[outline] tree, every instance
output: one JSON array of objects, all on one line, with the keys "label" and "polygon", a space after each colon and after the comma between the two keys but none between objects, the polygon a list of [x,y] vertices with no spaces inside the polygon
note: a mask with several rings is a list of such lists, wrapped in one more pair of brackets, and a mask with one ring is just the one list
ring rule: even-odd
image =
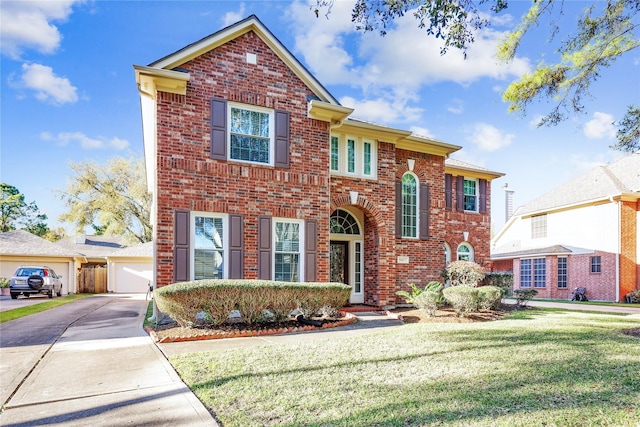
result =
[{"label": "tree", "polygon": [[69,211],[60,216],[61,221],[73,223],[79,232],[89,225],[100,234],[111,235],[123,235],[129,242],[149,242],[152,238],[152,227],[150,221],[151,193],[147,192],[143,160],[133,158],[128,160],[120,157],[111,159],[103,166],[91,161],[70,164],[70,169],[75,173],[62,197]]},{"label": "tree", "polygon": [[15,230],[20,226],[25,230],[39,236],[43,236],[47,233],[49,229],[46,223],[47,217],[45,214],[41,214],[35,202],[25,203],[25,196],[15,186],[2,182],[0,185],[0,231],[5,232]]},{"label": "tree", "polygon": [[[508,111],[525,113],[527,108],[534,100],[553,99],[556,103],[549,113],[539,122],[539,126],[551,126],[567,119],[567,112],[579,113],[584,111],[583,99],[589,95],[590,85],[597,80],[603,69],[610,66],[621,56],[630,52],[640,46],[638,37],[640,8],[640,0],[607,0],[588,7],[576,23],[577,31],[560,43],[557,49],[560,59],[557,63],[546,64],[541,61],[535,69],[510,85],[503,94],[503,99],[509,104]],[[509,0],[392,0],[357,0],[352,12],[352,20],[360,31],[379,31],[383,37],[396,18],[411,12],[418,22],[418,28],[424,28],[427,34],[443,40],[442,55],[451,47],[459,49],[466,55],[466,48],[474,42],[474,32],[491,24],[486,11],[496,14],[507,8]],[[498,47],[498,57],[505,61],[513,60],[522,40],[531,28],[540,24],[544,15],[563,14],[563,1],[545,0],[534,0],[529,10],[522,18],[520,23]],[[625,117],[618,124],[617,143],[613,148],[625,151],[640,150],[640,105],[627,106]],[[316,0],[314,11],[317,17],[324,8],[328,16],[335,0]],[[552,37],[559,33],[558,24],[552,19],[550,33]]]}]

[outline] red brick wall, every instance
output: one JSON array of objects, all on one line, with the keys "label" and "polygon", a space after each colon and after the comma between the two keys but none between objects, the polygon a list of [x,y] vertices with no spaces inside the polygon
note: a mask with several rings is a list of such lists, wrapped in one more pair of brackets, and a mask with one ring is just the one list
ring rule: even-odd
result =
[{"label": "red brick wall", "polygon": [[[329,161],[329,123],[307,118],[307,99],[312,93],[306,86],[254,33],[250,32],[181,66],[191,74],[186,96],[159,93],[157,112],[158,216],[156,226],[157,258],[157,286],[165,286],[173,281],[173,217],[175,209],[181,209],[225,213],[243,213],[245,222],[245,278],[255,278],[257,273],[257,216],[264,215],[318,220],[319,230],[328,230],[330,200],[328,167]],[[290,111],[291,125],[290,169],[276,169],[272,167],[214,160],[210,159],[210,97],[218,97],[249,104]],[[320,233],[318,244],[318,280],[328,280],[328,233]],[[245,60],[245,52],[256,53],[258,60],[256,65],[248,65]]]}]

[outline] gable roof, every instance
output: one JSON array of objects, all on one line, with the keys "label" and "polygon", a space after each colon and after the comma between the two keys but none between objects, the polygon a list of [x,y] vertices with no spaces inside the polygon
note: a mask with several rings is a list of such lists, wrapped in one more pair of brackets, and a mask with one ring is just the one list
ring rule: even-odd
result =
[{"label": "gable roof", "polygon": [[131,246],[129,246],[107,254],[107,257],[112,258],[116,258],[123,257],[121,258],[138,257],[144,257],[153,258],[153,242],[147,242],[145,243],[138,244]]},{"label": "gable roof", "polygon": [[331,94],[277,38],[254,14],[244,19],[186,46],[179,50],[153,62],[146,67],[150,69],[175,70],[183,64],[244,34],[252,31],[266,43],[270,48],[313,92],[321,100],[338,105],[340,104]]},{"label": "gable roof", "polygon": [[491,259],[495,261],[496,260],[532,257],[538,257],[550,255],[556,256],[578,254],[593,253],[594,251],[589,249],[579,248],[566,245],[555,245],[551,246],[530,249],[511,251],[512,252],[502,251],[501,253],[499,248],[496,252],[491,254]]},{"label": "gable roof", "polygon": [[93,236],[81,236],[62,239],[54,243],[56,245],[66,250],[67,253],[74,252],[85,257],[104,257],[124,247],[123,237],[117,236],[91,235]]},{"label": "gable roof", "polygon": [[23,230],[17,230],[0,233],[0,255],[28,255],[54,257],[71,257],[78,256],[81,254],[72,252],[47,240]]},{"label": "gable roof", "polygon": [[640,151],[628,155],[608,165],[598,167],[566,183],[522,206],[515,212],[513,216],[540,213],[574,205],[608,199],[612,197],[625,197],[637,200],[640,196]]},{"label": "gable roof", "polygon": [[456,159],[450,158],[445,159],[445,171],[448,173],[457,173],[461,175],[466,175],[481,178],[492,180],[504,176],[504,173],[494,171]]}]

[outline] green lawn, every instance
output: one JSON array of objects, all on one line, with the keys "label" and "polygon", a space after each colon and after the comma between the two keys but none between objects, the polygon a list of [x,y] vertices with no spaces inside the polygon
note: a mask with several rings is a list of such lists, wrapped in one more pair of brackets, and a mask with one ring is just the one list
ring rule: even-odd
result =
[{"label": "green lawn", "polygon": [[371,335],[281,346],[264,346],[176,356],[170,360],[187,384],[225,426],[426,426],[639,426],[640,422],[640,340],[620,333],[621,329],[640,327],[640,317],[561,311],[536,310],[517,313],[502,321],[467,324],[410,324]]}]

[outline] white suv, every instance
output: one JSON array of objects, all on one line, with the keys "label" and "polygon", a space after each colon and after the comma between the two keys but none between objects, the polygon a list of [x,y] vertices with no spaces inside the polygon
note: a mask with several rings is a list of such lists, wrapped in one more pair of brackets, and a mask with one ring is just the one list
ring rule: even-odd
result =
[{"label": "white suv", "polygon": [[26,297],[32,294],[38,294],[42,293],[46,294],[52,299],[55,293],[58,297],[62,295],[62,284],[60,280],[61,276],[59,276],[50,268],[46,266],[20,266],[17,270],[14,276],[10,280],[10,294],[12,299],[17,299],[21,293]]}]

